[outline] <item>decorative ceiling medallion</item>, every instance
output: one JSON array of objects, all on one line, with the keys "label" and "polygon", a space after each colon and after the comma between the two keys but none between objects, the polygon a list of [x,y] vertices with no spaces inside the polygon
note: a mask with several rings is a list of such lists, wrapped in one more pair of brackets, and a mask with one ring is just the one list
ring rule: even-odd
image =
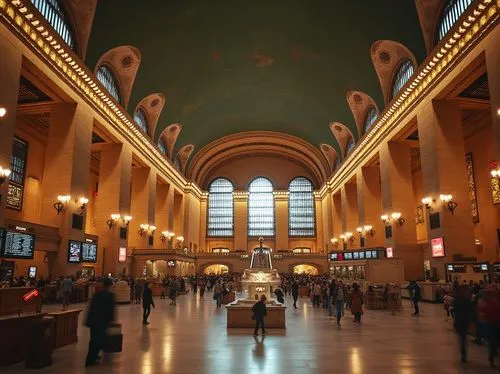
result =
[{"label": "decorative ceiling medallion", "polygon": [[344,130],[338,125],[335,125],[334,128],[336,131],[341,132]]},{"label": "decorative ceiling medallion", "polygon": [[160,100],[157,98],[155,99],[151,102],[151,107],[153,108],[157,106],[159,104]]},{"label": "decorative ceiling medallion", "polygon": [[391,58],[390,59],[390,54],[386,51],[381,51],[379,54],[379,58],[382,63],[387,64],[390,62]]},{"label": "decorative ceiling medallion", "polygon": [[123,68],[128,68],[132,65],[133,61],[133,59],[131,55],[124,57],[121,62]]},{"label": "decorative ceiling medallion", "polygon": [[353,97],[354,101],[358,104],[360,104],[362,101],[362,97],[358,94],[354,94]]}]

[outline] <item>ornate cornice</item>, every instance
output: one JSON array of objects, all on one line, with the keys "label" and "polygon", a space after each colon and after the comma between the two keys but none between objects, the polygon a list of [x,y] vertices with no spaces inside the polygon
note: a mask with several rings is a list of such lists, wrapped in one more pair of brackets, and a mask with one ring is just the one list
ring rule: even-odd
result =
[{"label": "ornate cornice", "polygon": [[363,163],[369,158],[371,153],[386,139],[418,104],[422,102],[430,91],[437,86],[443,76],[452,69],[456,67],[461,60],[473,46],[477,44],[492,26],[498,24],[500,4],[500,0],[477,0],[467,12],[448,34],[434,50],[418,68],[412,77],[380,115],[377,120],[367,133],[362,137],[350,155],[340,166],[336,173],[322,187],[319,191],[322,197],[340,188]]},{"label": "ornate cornice", "polygon": [[134,149],[166,175],[171,182],[181,189],[185,188],[187,181],[175,168],[171,162],[161,153],[153,142],[135,126],[131,117],[111,96],[96,78],[94,74],[66,44],[34,7],[29,0],[0,0],[0,21],[17,34],[20,40],[29,48],[82,99],[98,114],[106,120],[106,125],[110,126],[132,145]]}]

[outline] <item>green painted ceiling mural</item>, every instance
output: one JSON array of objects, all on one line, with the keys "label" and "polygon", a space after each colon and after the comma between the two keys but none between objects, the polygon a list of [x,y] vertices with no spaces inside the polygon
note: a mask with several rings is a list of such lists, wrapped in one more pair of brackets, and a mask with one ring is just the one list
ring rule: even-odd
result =
[{"label": "green painted ceiling mural", "polygon": [[142,60],[132,92],[129,108],[130,113],[142,98],[155,91],[166,94],[166,103],[157,126],[156,139],[166,126],[178,122],[183,128],[176,145],[176,150],[186,144],[194,144],[197,150],[211,141],[225,135],[247,130],[274,130],[298,136],[316,145],[327,142],[339,150],[328,124],[333,121],[343,122],[355,132],[355,123],[346,100],[347,90],[359,90],[368,93],[383,109],[383,96],[370,56],[370,45],[378,39],[395,40],[407,46],[421,62],[424,57],[424,46],[414,0],[202,0],[154,0],[148,1],[126,0],[99,0],[89,45],[87,63],[92,69],[103,52],[120,45],[133,45],[141,51]]}]

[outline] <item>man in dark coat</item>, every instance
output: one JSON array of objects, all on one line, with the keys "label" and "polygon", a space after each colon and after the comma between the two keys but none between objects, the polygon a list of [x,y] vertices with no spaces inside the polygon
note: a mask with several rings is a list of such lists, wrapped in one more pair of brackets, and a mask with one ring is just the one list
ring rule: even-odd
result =
[{"label": "man in dark coat", "polygon": [[468,328],[472,321],[473,313],[471,296],[466,286],[461,286],[461,285],[454,288],[454,299],[453,308],[455,316],[454,321],[454,327],[459,337],[461,357],[462,362],[467,362],[466,338]]},{"label": "man in dark coat", "polygon": [[299,286],[297,282],[298,281],[294,281],[291,287],[291,291],[294,302],[293,305],[296,310],[297,308],[296,304],[299,294]]},{"label": "man in dark coat", "polygon": [[150,314],[151,310],[151,306],[155,307],[155,305],[153,299],[152,291],[150,287],[150,281],[145,284],[143,295],[143,324],[145,325],[149,325],[149,323],[147,320]]},{"label": "man in dark coat", "polygon": [[87,315],[86,326],[90,328],[90,335],[89,348],[85,366],[90,366],[98,364],[99,353],[105,344],[106,334],[106,330],[115,317],[114,296],[111,291],[113,283],[111,279],[105,278],[103,281],[103,289],[94,295],[91,301],[88,313]]},{"label": "man in dark coat", "polygon": [[264,325],[264,318],[267,314],[267,309],[265,304],[266,300],[266,296],[262,295],[259,301],[253,305],[252,310],[254,318],[255,318],[256,324],[254,332],[254,336],[258,336],[258,328],[261,327],[262,333],[262,335],[265,335],[266,333]]},{"label": "man in dark coat", "polygon": [[418,316],[419,314],[419,302],[421,299],[421,292],[420,287],[417,283],[416,281],[412,281],[408,287],[406,287],[410,290],[411,294],[411,299],[413,303],[414,307],[414,311],[413,316]]}]

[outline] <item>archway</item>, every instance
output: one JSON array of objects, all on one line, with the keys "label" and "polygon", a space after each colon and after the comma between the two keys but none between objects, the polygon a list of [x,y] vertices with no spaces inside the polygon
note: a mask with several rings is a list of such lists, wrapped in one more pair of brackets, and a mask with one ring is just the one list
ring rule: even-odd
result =
[{"label": "archway", "polygon": [[292,267],[292,273],[297,274],[319,275],[319,271],[317,267],[313,265],[307,264],[297,264]]},{"label": "archway", "polygon": [[229,272],[229,268],[227,265],[219,264],[213,264],[206,267],[203,272],[207,275],[214,274],[218,275],[227,273]]}]

